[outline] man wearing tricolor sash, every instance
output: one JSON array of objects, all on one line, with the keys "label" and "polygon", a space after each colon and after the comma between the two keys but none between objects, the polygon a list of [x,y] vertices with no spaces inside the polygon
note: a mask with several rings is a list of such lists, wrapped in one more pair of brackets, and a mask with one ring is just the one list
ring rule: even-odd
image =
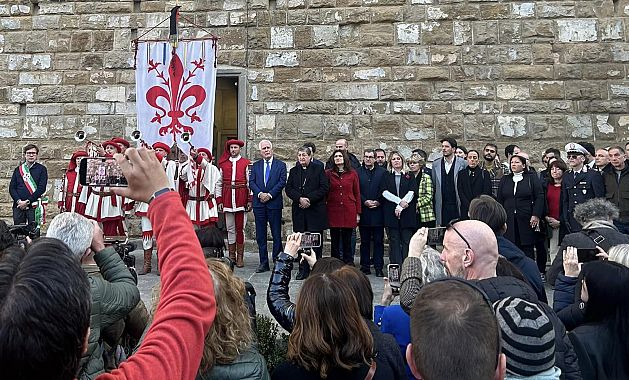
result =
[{"label": "man wearing tricolor sash", "polygon": [[[42,196],[45,192],[48,179],[48,174],[45,166],[37,162],[39,148],[33,144],[27,144],[23,150],[25,162],[23,163],[14,170],[9,186],[10,194],[13,200],[13,220],[14,224],[23,224],[27,223],[33,229],[39,224],[43,223],[43,218],[45,214],[42,209],[43,205],[41,200]],[[36,211],[37,209],[40,217],[39,221],[36,218]]]}]

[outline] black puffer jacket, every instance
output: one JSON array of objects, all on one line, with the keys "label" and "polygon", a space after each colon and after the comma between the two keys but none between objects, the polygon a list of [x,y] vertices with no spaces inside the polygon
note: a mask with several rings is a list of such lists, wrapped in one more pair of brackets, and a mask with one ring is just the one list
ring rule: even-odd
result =
[{"label": "black puffer jacket", "polygon": [[585,308],[585,304],[579,299],[575,298],[576,289],[581,282],[577,277],[568,277],[560,273],[556,280],[553,301],[553,308],[557,315],[564,325],[567,331],[570,331],[585,322],[585,316],[584,312]]},{"label": "black puffer jacket", "polygon": [[598,245],[607,252],[611,247],[620,244],[629,244],[629,236],[618,231],[616,227],[611,222],[601,221],[599,222],[591,222],[583,227],[582,231],[566,235],[561,243],[561,245],[558,249],[557,254],[551,266],[547,272],[547,278],[550,284],[554,286],[557,277],[559,273],[563,273],[563,252],[569,245],[577,248],[596,248],[596,245],[592,239],[593,236],[595,238],[599,235],[593,234],[587,234],[590,229],[595,231],[606,239]]},{"label": "black puffer jacket", "polygon": [[293,257],[281,251],[274,266],[267,292],[267,303],[269,310],[281,327],[290,332],[292,331],[295,319],[295,304],[290,300],[289,291],[289,284],[291,277],[291,273],[293,266]]},{"label": "black puffer jacket", "polygon": [[525,283],[513,277],[495,277],[482,280],[472,281],[485,291],[492,303],[504,298],[511,297],[517,297],[535,303],[544,310],[551,320],[555,331],[555,365],[561,369],[561,379],[569,379],[573,380],[582,379],[576,354],[568,337],[564,326],[550,306],[544,303],[539,301],[534,291]]}]

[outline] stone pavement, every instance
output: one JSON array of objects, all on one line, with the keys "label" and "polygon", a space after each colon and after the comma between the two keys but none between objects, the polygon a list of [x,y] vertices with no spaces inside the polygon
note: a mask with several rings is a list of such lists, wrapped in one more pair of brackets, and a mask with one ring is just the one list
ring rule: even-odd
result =
[{"label": "stone pavement", "polygon": [[[257,248],[254,242],[247,242],[245,250],[245,268],[235,268],[236,275],[242,279],[251,283],[254,287],[257,293],[256,300],[256,305],[257,313],[272,317],[267,306],[266,299],[266,290],[267,290],[271,272],[267,272],[259,274],[255,273],[259,262]],[[153,272],[147,275],[139,276],[138,286],[142,299],[150,310],[151,306],[151,296],[153,287],[159,282],[159,277],[156,273],[157,263],[157,257],[153,254],[152,268],[153,266]],[[379,304],[382,295],[384,282],[382,278],[375,277],[375,273],[372,269],[372,274],[368,277],[371,283],[374,294],[374,305]],[[294,265],[293,275],[290,284],[289,292],[291,299],[295,302],[300,288],[303,281],[298,281],[294,279],[297,273],[297,267]],[[140,271],[142,267],[143,259],[143,252],[140,248],[132,252],[136,259],[136,268]],[[357,266],[359,262],[359,255],[354,259]],[[385,257],[385,269],[389,259]],[[399,303],[397,296],[393,303]],[[141,246],[136,243],[136,247]]]}]

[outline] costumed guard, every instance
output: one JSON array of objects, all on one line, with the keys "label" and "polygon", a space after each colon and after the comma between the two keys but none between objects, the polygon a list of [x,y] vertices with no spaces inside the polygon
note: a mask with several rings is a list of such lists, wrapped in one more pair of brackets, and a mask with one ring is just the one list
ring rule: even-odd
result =
[{"label": "costumed guard", "polygon": [[251,162],[240,155],[241,148],[244,146],[244,141],[233,139],[225,142],[225,150],[218,162],[218,166],[221,172],[222,182],[222,198],[217,198],[219,205],[219,211],[225,212],[225,220],[228,233],[228,247],[230,259],[236,259],[236,266],[240,268],[244,266],[244,227],[246,219],[246,212],[251,211],[252,201],[252,194],[249,188],[249,166]]},{"label": "costumed guard", "polygon": [[[110,187],[91,187],[85,186],[82,190],[79,202],[85,204],[85,216],[102,224],[103,232],[105,236],[122,236],[126,235],[126,230],[124,224],[123,198],[113,193]],[[107,141],[102,143],[106,157],[113,157],[113,154],[122,152],[120,148],[115,142]]]},{"label": "costumed guard", "polygon": [[195,152],[191,152],[191,156],[194,159],[188,163],[186,177],[188,181],[187,187],[188,189],[186,209],[194,226],[205,227],[214,225],[218,220],[218,209],[216,199],[221,197],[221,177],[219,169],[211,163],[212,159],[212,155],[209,149],[205,148],[200,148]]},{"label": "costumed guard", "polygon": [[[136,202],[135,215],[141,218],[142,240],[144,255],[143,272],[138,274],[143,275],[152,272],[152,254],[154,243],[154,237],[151,223],[148,217],[148,211],[149,205],[144,202]],[[175,188],[175,175],[177,168],[177,166],[175,162],[167,160],[167,156],[171,153],[171,149],[167,144],[160,142],[155,142],[152,147],[163,166],[169,179],[170,188]]]},{"label": "costumed guard", "polygon": [[60,212],[75,212],[84,216],[85,210],[85,204],[80,203],[79,200],[83,187],[80,183],[79,176],[79,168],[81,159],[88,156],[87,151],[79,150],[74,152],[71,158],[66,171],[62,186],[62,190],[59,194],[58,205]]}]

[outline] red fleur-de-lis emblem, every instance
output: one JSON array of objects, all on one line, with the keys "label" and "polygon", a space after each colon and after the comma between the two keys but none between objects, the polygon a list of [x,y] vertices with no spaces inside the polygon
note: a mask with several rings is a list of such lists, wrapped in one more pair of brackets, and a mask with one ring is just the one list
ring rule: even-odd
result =
[{"label": "red fleur-de-lis emblem", "polygon": [[[173,52],[172,59],[167,71],[169,76],[166,77],[164,70],[159,68],[164,64],[149,59],[148,72],[155,72],[156,77],[160,79],[160,84],[151,87],[146,94],[147,103],[155,109],[155,114],[150,123],[157,123],[161,126],[158,133],[162,136],[171,133],[174,137],[184,131],[194,135],[193,123],[202,121],[195,109],[202,105],[207,95],[205,89],[200,85],[192,83],[191,79],[196,76],[196,71],[205,69],[203,57],[191,62],[193,68],[184,74],[184,67],[177,53]],[[157,103],[161,97],[168,102],[168,110]],[[193,99],[192,104],[187,104],[186,108],[182,109],[184,101],[189,98]],[[162,120],[166,117],[170,118],[170,123],[162,126]],[[184,116],[188,116],[190,125],[186,125]]]}]

